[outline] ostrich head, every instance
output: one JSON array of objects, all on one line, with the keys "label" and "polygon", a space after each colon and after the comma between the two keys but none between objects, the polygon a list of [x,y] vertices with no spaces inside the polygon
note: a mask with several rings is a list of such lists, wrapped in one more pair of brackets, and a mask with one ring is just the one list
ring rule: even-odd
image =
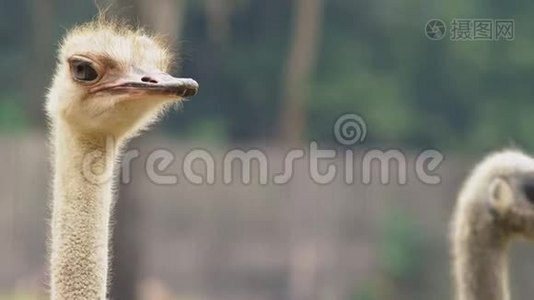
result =
[{"label": "ostrich head", "polygon": [[53,127],[66,126],[72,131],[92,135],[112,135],[118,138],[127,137],[134,134],[157,119],[164,109],[188,96],[195,95],[199,86],[193,79],[175,78],[167,73],[172,61],[172,56],[163,42],[158,38],[147,34],[141,30],[136,30],[121,24],[108,21],[98,20],[78,27],[67,34],[60,46],[56,71],[47,99],[46,109]]},{"label": "ostrich head", "polygon": [[[503,236],[520,236],[530,239],[534,239],[534,159],[518,151],[504,151],[490,156],[475,169],[470,179],[464,187],[463,197],[472,199],[475,201],[462,201],[472,209],[467,211],[479,211],[485,215],[479,215],[475,218],[485,223],[488,219],[503,232]],[[473,209],[479,205],[487,206],[487,209]]]},{"label": "ostrich head", "polygon": [[490,194],[489,198],[492,211],[497,221],[513,234],[518,234],[529,239],[534,240],[534,173],[530,172],[525,174],[512,174],[508,177],[500,177],[495,179],[490,187]]}]

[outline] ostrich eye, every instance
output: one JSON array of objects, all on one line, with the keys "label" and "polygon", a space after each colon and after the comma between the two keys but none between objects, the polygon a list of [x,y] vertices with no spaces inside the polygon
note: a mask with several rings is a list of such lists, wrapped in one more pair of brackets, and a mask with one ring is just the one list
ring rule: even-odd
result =
[{"label": "ostrich eye", "polygon": [[98,78],[98,74],[96,70],[92,67],[91,63],[86,61],[74,61],[71,68],[74,79],[80,81],[86,82],[90,82],[95,80]]}]

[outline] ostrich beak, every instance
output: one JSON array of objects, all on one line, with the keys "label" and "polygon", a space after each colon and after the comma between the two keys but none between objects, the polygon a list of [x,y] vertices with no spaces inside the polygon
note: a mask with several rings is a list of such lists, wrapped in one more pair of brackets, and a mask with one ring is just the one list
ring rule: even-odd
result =
[{"label": "ostrich beak", "polygon": [[533,204],[534,204],[534,178],[532,178],[532,176],[529,177],[522,180],[522,188],[525,196],[528,201],[529,202]]},{"label": "ostrich beak", "polygon": [[194,80],[190,78],[177,78],[163,72],[145,73],[144,71],[141,75],[139,71],[138,72],[134,72],[109,83],[94,87],[91,91],[94,93],[104,91],[117,93],[140,94],[160,95],[169,96],[189,97],[197,94],[199,87],[198,83]]}]

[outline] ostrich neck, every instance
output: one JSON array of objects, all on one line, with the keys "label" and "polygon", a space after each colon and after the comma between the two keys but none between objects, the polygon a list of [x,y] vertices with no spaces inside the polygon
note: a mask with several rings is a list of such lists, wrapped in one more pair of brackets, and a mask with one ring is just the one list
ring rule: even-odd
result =
[{"label": "ostrich neck", "polygon": [[[457,230],[454,237],[454,267],[457,289],[457,300],[510,300],[508,281],[508,267],[506,250],[507,250],[508,236],[492,223],[480,227],[480,223],[475,222],[476,225],[459,224],[462,229]],[[468,226],[477,227],[472,229]]]},{"label": "ostrich neck", "polygon": [[112,205],[112,176],[114,168],[115,156],[118,148],[109,137],[101,136],[93,136],[74,133],[65,126],[55,132],[52,138],[54,154],[54,172],[51,235],[51,299],[106,299],[107,276],[108,272],[109,231],[109,224]]}]

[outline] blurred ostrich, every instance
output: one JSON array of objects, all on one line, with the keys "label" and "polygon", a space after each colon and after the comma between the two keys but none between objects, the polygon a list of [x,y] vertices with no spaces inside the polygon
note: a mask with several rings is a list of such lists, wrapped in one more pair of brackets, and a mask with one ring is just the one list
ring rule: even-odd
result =
[{"label": "blurred ostrich", "polygon": [[126,141],[157,120],[164,110],[185,97],[195,95],[199,86],[193,79],[175,78],[166,73],[173,58],[162,41],[139,30],[101,18],[87,24],[76,27],[67,34],[60,47],[57,66],[46,104],[46,110],[50,123],[54,170],[51,233],[51,299],[105,299],[108,276],[109,228],[113,194],[113,174],[120,150]]},{"label": "blurred ostrich", "polygon": [[453,217],[451,237],[452,241],[453,271],[457,290],[455,299],[462,300],[510,300],[508,279],[507,247],[512,238],[519,237],[534,239],[534,159],[522,153],[515,151],[505,151],[488,156],[475,168],[461,190]]}]

